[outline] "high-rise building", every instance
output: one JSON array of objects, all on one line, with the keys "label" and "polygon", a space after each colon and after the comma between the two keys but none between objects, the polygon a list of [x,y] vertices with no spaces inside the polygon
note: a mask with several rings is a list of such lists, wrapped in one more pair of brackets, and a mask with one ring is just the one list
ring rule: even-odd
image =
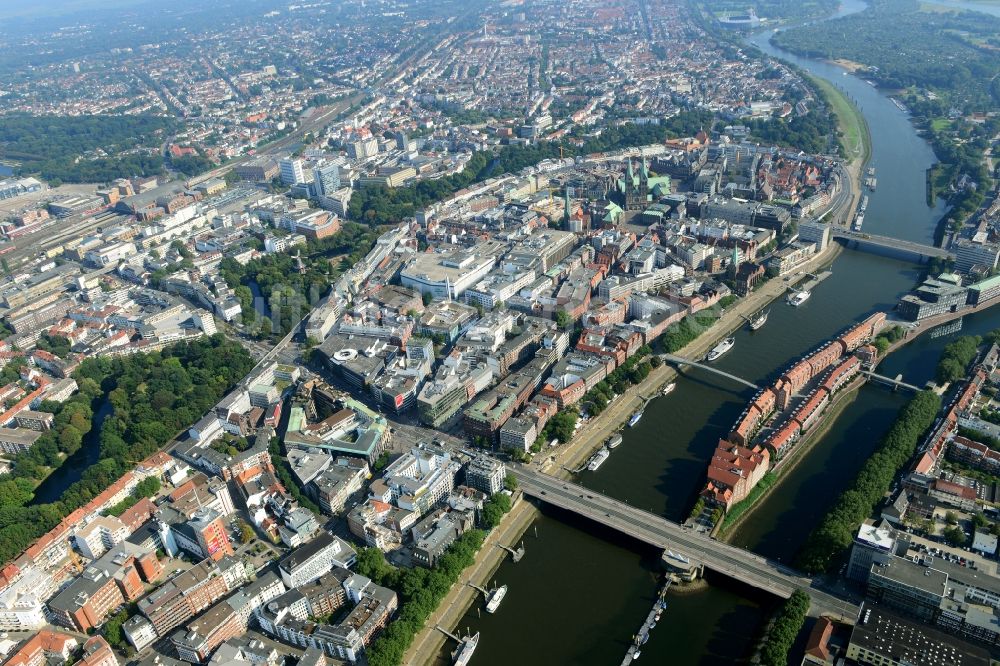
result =
[{"label": "high-rise building", "polygon": [[280,178],[282,183],[290,186],[299,183],[305,182],[305,176],[301,159],[289,159],[280,160]]},{"label": "high-rise building", "polygon": [[327,164],[313,169],[315,187],[317,195],[322,196],[330,196],[340,188],[341,183],[338,164]]}]

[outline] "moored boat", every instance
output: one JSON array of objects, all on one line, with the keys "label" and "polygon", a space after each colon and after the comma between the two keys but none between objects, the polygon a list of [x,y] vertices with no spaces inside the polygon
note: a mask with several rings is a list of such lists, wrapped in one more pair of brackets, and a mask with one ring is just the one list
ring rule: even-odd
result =
[{"label": "moored boat", "polygon": [[492,614],[496,611],[506,594],[508,589],[507,585],[503,585],[491,591],[488,597],[486,608],[487,612]]},{"label": "moored boat", "polygon": [[606,460],[610,454],[609,448],[603,447],[591,457],[587,465],[587,469],[591,471],[596,471]]},{"label": "moored boat", "polygon": [[453,662],[454,666],[467,666],[478,645],[480,635],[478,631],[476,634],[463,638],[458,648],[453,654]]},{"label": "moored boat", "polygon": [[797,307],[806,302],[811,297],[811,292],[803,290],[790,295],[787,300],[790,305]]},{"label": "moored boat", "polygon": [[730,350],[735,344],[735,338],[726,338],[710,351],[706,357],[706,361],[714,361]]}]

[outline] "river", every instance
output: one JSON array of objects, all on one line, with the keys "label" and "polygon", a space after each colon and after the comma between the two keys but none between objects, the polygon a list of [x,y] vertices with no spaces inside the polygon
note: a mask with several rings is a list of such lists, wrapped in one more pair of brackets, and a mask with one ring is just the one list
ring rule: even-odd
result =
[{"label": "river", "polygon": [[[604,665],[618,661],[652,604],[657,553],[626,538],[548,507],[525,536],[526,556],[516,565],[507,560],[496,573],[496,581],[510,585],[506,600],[494,616],[472,609],[458,625],[482,633],[474,663],[483,666],[507,664],[517,649],[517,661],[524,666],[559,663]],[[706,463],[719,438],[726,434],[753,391],[694,369],[678,379],[676,391],[650,403],[640,424],[624,433],[624,441],[596,473],[583,472],[578,481],[591,488],[677,520],[686,516],[703,482]],[[908,398],[878,387],[866,385],[804,458],[735,534],[734,544],[789,562],[820,518],[855,475]],[[846,250],[832,264],[833,275],[814,290],[812,298],[799,309],[775,302],[767,325],[758,332],[738,331],[735,348],[717,363],[723,369],[759,384],[770,380],[791,361],[876,309],[887,309],[920,278],[915,265]],[[917,134],[905,115],[882,92],[832,64],[797,57],[773,47],[768,33],[751,36],[750,41],[770,55],[784,58],[845,91],[860,107],[870,127],[878,187],[871,195],[864,228],[870,232],[929,243],[945,205],[926,206],[924,173],[935,162],[932,150]],[[711,579],[699,591],[669,596],[669,608],[643,650],[643,660],[674,665],[735,663],[745,659],[774,601],[726,580]],[[908,382],[921,384],[932,376],[939,350],[954,336],[933,339],[927,336],[893,354],[880,369],[889,375],[902,372]],[[964,332],[984,332],[1000,326],[999,310],[967,317]],[[846,0],[837,15],[861,11],[866,5],[858,0]]]}]

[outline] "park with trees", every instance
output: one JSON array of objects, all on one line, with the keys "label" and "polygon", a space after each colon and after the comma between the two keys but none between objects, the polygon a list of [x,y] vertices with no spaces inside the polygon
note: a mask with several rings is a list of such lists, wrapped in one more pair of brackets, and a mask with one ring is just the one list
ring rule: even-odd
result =
[{"label": "park with trees", "polygon": [[[10,562],[40,536],[55,526],[59,521],[109,487],[137,463],[151,455],[213,407],[255,365],[251,355],[240,345],[218,335],[172,345],[160,351],[123,356],[86,359],[73,374],[80,391],[65,403],[43,402],[38,409],[55,413],[53,428],[45,432],[31,449],[15,457],[11,473],[0,482],[0,562]],[[97,462],[83,470],[79,479],[64,490],[56,502],[34,503],[34,489],[56,468],[64,464],[84,446],[98,448]],[[156,492],[144,486],[138,493]]]}]

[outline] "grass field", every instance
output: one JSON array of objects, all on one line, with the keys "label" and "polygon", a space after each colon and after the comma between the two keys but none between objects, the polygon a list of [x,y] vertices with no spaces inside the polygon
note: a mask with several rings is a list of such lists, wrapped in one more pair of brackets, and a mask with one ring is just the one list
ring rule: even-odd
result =
[{"label": "grass field", "polygon": [[867,125],[860,111],[841,91],[825,80],[815,77],[809,77],[820,90],[836,115],[848,161],[853,162],[857,159],[861,159],[862,163],[867,160],[870,154],[870,138]]},{"label": "grass field", "polygon": [[951,121],[946,118],[934,118],[931,122],[931,128],[935,131],[942,131],[948,129],[951,125]]}]

